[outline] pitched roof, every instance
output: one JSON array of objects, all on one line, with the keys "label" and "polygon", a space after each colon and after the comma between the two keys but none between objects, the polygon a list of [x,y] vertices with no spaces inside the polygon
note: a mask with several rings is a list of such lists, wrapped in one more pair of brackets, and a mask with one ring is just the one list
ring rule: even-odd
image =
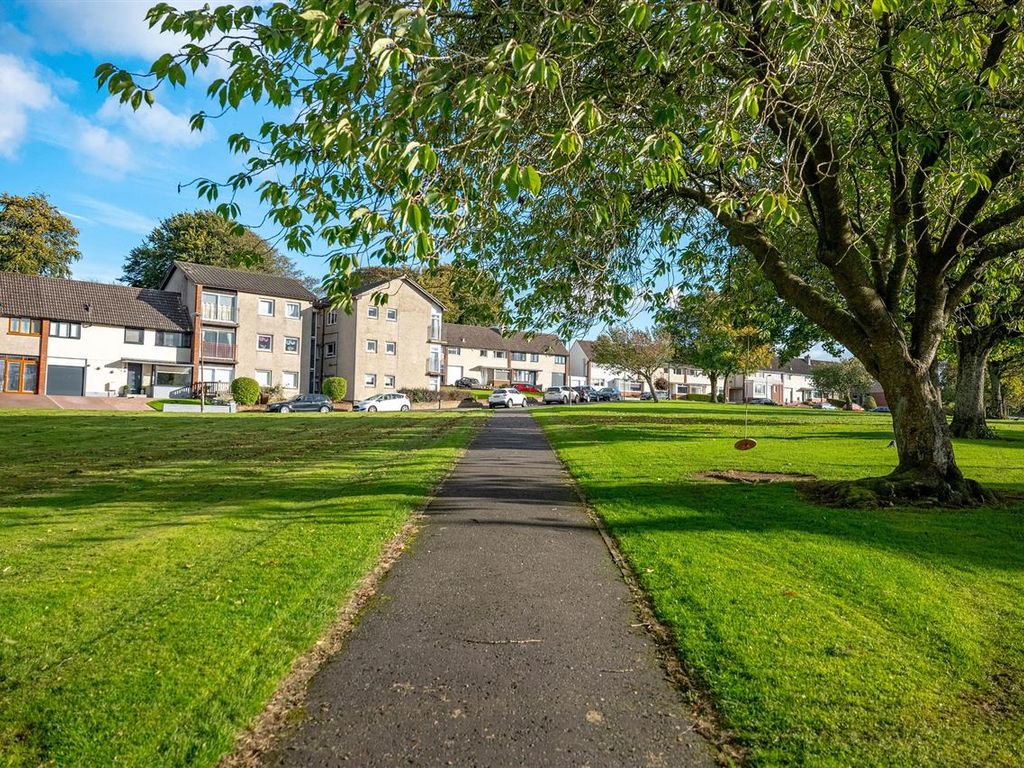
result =
[{"label": "pitched roof", "polygon": [[[175,260],[173,266],[181,271],[194,282],[210,288],[217,288],[273,297],[297,299],[312,302],[317,298],[301,281],[288,277],[238,269],[232,269]],[[164,282],[165,287],[170,277],[170,272]]]},{"label": "pitched roof", "polygon": [[575,343],[579,346],[584,355],[589,359],[593,359],[593,349],[595,342],[594,340],[577,340]]},{"label": "pitched roof", "polygon": [[802,357],[795,357],[783,364],[777,357],[772,360],[769,370],[777,371],[794,374],[810,375],[813,369],[822,365],[830,363],[834,361],[813,359],[808,356]]},{"label": "pitched roof", "polygon": [[560,355],[568,355],[566,347],[558,337],[552,334],[538,333],[529,338],[524,334],[518,332],[506,337],[494,328],[482,326],[445,323],[443,329],[445,340],[450,345],[479,349],[499,350]]},{"label": "pitched roof", "polygon": [[361,295],[380,287],[384,286],[395,280],[402,280],[419,293],[426,299],[437,306],[443,311],[446,307],[439,300],[410,277],[403,275],[392,278],[384,278],[368,282],[359,286],[353,293],[354,296]]},{"label": "pitched roof", "polygon": [[17,316],[116,326],[138,327],[160,330],[191,330],[191,319],[178,294],[173,292],[8,272],[0,272],[0,315]]}]

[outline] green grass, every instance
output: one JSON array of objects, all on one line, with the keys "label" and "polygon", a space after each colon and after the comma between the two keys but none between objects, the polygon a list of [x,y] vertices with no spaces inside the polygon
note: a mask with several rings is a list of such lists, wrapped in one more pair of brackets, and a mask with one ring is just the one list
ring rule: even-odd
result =
[{"label": "green grass", "polygon": [[[964,511],[897,510],[847,511],[817,507],[804,501],[789,483],[753,486],[694,479],[694,472],[724,469],[811,473],[829,480],[885,474],[896,464],[887,415],[750,408],[750,430],[760,445],[746,454],[731,447],[744,433],[744,410],[738,406],[668,403],[549,409],[533,412],[625,552],[660,616],[674,631],[681,657],[705,683],[726,724],[748,749],[750,765],[1021,765],[1024,761],[1024,500],[999,508]],[[1003,440],[957,444],[960,467],[991,488],[1024,497],[1024,423],[1001,422],[995,426]]]},{"label": "green grass", "polygon": [[167,398],[169,399],[152,400],[147,403],[148,406],[154,410],[162,412],[166,404],[181,404],[198,405],[202,402],[198,399]]},{"label": "green grass", "polygon": [[0,757],[0,765],[122,766],[209,766],[231,746],[236,732],[257,716],[296,656],[312,645],[388,541],[451,465],[483,419],[474,412],[272,417],[256,415],[200,416],[149,414],[147,413],[0,412]]}]

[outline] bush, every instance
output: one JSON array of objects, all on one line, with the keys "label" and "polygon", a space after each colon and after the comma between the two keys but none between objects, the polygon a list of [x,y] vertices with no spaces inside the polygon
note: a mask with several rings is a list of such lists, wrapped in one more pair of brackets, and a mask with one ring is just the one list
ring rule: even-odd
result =
[{"label": "bush", "polygon": [[328,377],[324,379],[321,387],[322,393],[328,397],[333,401],[340,401],[344,400],[347,394],[347,380],[342,377]]},{"label": "bush", "polygon": [[863,407],[867,410],[871,410],[877,407],[877,403],[875,399],[872,395],[868,395],[864,398]]},{"label": "bush", "polygon": [[260,404],[266,404],[284,399],[283,392],[283,388],[280,384],[275,386],[263,387],[261,389]]},{"label": "bush", "polygon": [[470,396],[466,390],[459,389],[451,387],[442,387],[439,391],[427,388],[404,388],[399,390],[399,392],[406,395],[412,403],[437,402],[439,398],[443,400],[463,400]]},{"label": "bush", "polygon": [[654,382],[655,388],[659,390],[668,391],[670,385],[668,380],[663,377],[658,377]]},{"label": "bush", "polygon": [[713,397],[709,394],[692,393],[687,395],[685,399],[692,401],[701,402],[711,402]]},{"label": "bush", "polygon": [[230,385],[232,396],[237,404],[244,405],[255,405],[260,398],[261,390],[260,386],[256,380],[248,377],[238,377],[232,381]]}]

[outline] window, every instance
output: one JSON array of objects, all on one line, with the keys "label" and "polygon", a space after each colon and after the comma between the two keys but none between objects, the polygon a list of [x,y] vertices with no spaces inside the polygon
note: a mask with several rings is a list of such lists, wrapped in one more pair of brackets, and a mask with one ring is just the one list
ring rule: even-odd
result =
[{"label": "window", "polygon": [[234,372],[232,368],[227,367],[201,366],[202,381],[209,383],[221,383],[226,384],[231,382],[234,377]]},{"label": "window", "polygon": [[395,355],[397,350],[397,343],[393,341],[385,341],[385,353],[389,355]]},{"label": "window", "polygon": [[235,332],[231,330],[223,330],[203,328],[202,345],[201,352],[203,356],[225,359],[235,359]]},{"label": "window", "polygon": [[335,325],[337,322],[337,311],[331,310],[327,316],[327,325]]},{"label": "window", "polygon": [[263,387],[272,387],[272,371],[268,370],[261,370],[257,369],[255,372],[255,380]]},{"label": "window", "polygon": [[41,321],[37,319],[33,319],[24,317],[20,318],[11,317],[9,323],[9,333],[16,335],[40,335],[41,331]]},{"label": "window", "polygon": [[377,340],[373,339],[367,339],[365,348],[367,353],[377,353],[378,349],[378,344]]},{"label": "window", "polygon": [[566,362],[566,357],[562,355],[554,355],[554,364],[559,365],[564,365]]},{"label": "window", "polygon": [[289,319],[300,319],[301,315],[301,311],[300,304],[295,302],[285,302],[285,317]]},{"label": "window", "polygon": [[398,313],[397,308],[387,308],[386,313],[386,319],[389,321],[397,321]]},{"label": "window", "polygon": [[673,372],[677,375],[683,375],[683,369],[681,368],[675,368]]},{"label": "window", "polygon": [[761,383],[755,383],[753,386],[753,390],[755,395],[764,396],[766,391],[765,384]]},{"label": "window", "polygon": [[269,352],[273,350],[273,336],[265,334],[258,334],[256,338],[257,340],[257,351],[267,351]]},{"label": "window", "polygon": [[80,339],[81,335],[81,325],[77,323],[58,321],[51,321],[48,334],[52,337]]},{"label": "window", "polygon": [[299,337],[284,337],[284,352],[291,354],[299,354]]},{"label": "window", "polygon": [[379,307],[374,305],[370,305],[367,309],[367,317],[375,319],[379,317]]},{"label": "window", "polygon": [[506,355],[505,351],[501,350],[496,350],[493,352],[493,356],[497,359],[503,359],[507,356]]},{"label": "window", "polygon": [[125,328],[124,341],[130,344],[144,344],[144,330],[137,328]]},{"label": "window", "polygon": [[642,392],[643,386],[641,382],[629,382],[629,390],[632,392]]},{"label": "window", "polygon": [[453,355],[456,356],[461,355],[461,348],[456,346],[450,346],[448,349],[448,353],[451,357]]},{"label": "window", "polygon": [[236,296],[231,294],[221,294],[204,291],[202,295],[202,319],[228,322],[237,322],[237,309]]},{"label": "window", "polygon": [[191,335],[187,333],[178,331],[156,331],[156,346],[169,347],[186,348],[191,346]]},{"label": "window", "polygon": [[536,363],[540,361],[540,358],[539,353],[531,353],[530,356],[530,362],[532,362]]},{"label": "window", "polygon": [[325,345],[325,354],[324,352],[326,358],[336,358],[336,342],[326,342]]},{"label": "window", "polygon": [[262,316],[274,316],[275,312],[275,301],[272,299],[265,299],[261,298],[258,302],[258,314]]},{"label": "window", "polygon": [[484,349],[480,349],[480,357],[487,357],[488,355],[488,351]]},{"label": "window", "polygon": [[689,389],[687,385],[683,384],[677,384],[675,387],[675,393],[681,395],[685,395],[689,393]]},{"label": "window", "polygon": [[182,372],[156,371],[155,378],[154,382],[156,386],[185,387],[190,386],[192,382],[191,373]]},{"label": "window", "polygon": [[526,361],[527,357],[525,352],[511,352],[511,359],[514,361],[520,361],[518,362]]},{"label": "window", "polygon": [[376,386],[376,374],[364,374],[364,384],[366,387],[375,388]]},{"label": "window", "polygon": [[284,371],[282,375],[282,385],[284,389],[298,389],[299,376],[298,372]]},{"label": "window", "polygon": [[384,387],[390,389],[394,389],[396,384],[396,377],[393,375],[384,375]]}]

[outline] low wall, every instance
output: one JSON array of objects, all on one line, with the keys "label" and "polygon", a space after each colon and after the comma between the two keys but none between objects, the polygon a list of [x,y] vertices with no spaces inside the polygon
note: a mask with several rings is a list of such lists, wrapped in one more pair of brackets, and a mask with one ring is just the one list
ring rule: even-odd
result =
[{"label": "low wall", "polygon": [[[203,412],[202,407],[198,404],[180,404],[168,403],[164,405],[163,412],[192,413],[199,413]],[[205,407],[205,413],[234,413],[236,409],[234,405],[217,405],[207,404]]]}]

